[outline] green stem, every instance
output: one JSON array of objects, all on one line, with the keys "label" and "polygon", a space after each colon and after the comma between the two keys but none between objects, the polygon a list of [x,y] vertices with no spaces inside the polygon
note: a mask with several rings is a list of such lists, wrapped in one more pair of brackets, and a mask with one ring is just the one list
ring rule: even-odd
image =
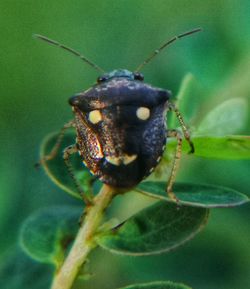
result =
[{"label": "green stem", "polygon": [[94,202],[87,210],[83,225],[80,228],[77,235],[73,245],[62,266],[55,276],[52,284],[51,289],[70,289],[72,286],[77,276],[89,253],[95,246],[94,236],[100,224],[102,219],[103,213],[110,203],[114,195],[114,191],[107,185],[103,185],[103,186],[98,195],[95,197]]}]

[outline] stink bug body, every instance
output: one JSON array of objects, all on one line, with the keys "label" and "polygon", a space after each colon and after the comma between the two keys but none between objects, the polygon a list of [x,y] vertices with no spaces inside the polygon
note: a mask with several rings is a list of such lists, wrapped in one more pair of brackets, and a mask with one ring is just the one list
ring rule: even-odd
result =
[{"label": "stink bug body", "polygon": [[[170,197],[174,197],[172,189],[181,153],[182,136],[178,131],[166,129],[166,110],[174,110],[180,122],[185,137],[189,144],[193,153],[194,148],[188,131],[178,110],[169,100],[171,93],[166,90],[154,87],[143,82],[143,76],[139,71],[155,56],[169,44],[180,38],[199,31],[199,28],[175,37],[162,45],[159,49],[154,51],[134,72],[122,69],[102,74],[97,80],[97,84],[89,89],[70,98],[69,102],[72,107],[75,119],[64,126],[52,151],[42,161],[50,160],[56,155],[65,130],[70,127],[75,127],[77,136],[75,145],[69,147],[64,150],[64,159],[69,170],[85,200],[87,201],[73,172],[69,159],[71,153],[79,152],[85,165],[95,176],[108,185],[117,189],[127,189],[136,185],[151,173],[160,161],[164,151],[167,137],[177,137],[177,143],[176,153],[167,189]],[[39,38],[69,51],[76,55],[99,71],[104,72],[102,69],[74,50],[41,35],[35,35]]]},{"label": "stink bug body", "polygon": [[69,103],[72,105],[76,120],[77,142],[78,149],[86,165],[91,171],[95,175],[102,181],[111,186],[119,188],[126,188],[133,187],[149,174],[159,161],[161,157],[166,143],[165,113],[169,96],[169,91],[156,88],[144,83],[140,80],[136,80],[134,73],[124,70],[117,70],[105,76],[105,80],[90,89],[71,98]]}]

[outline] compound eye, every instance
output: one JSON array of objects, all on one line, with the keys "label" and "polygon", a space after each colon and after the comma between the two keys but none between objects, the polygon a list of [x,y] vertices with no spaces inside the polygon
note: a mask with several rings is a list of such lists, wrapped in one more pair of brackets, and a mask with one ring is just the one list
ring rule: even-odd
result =
[{"label": "compound eye", "polygon": [[108,78],[105,76],[101,76],[97,78],[97,83],[101,83],[106,81]]},{"label": "compound eye", "polygon": [[135,72],[134,75],[134,79],[136,80],[143,81],[144,79],[144,78],[143,74],[139,73],[140,72]]}]

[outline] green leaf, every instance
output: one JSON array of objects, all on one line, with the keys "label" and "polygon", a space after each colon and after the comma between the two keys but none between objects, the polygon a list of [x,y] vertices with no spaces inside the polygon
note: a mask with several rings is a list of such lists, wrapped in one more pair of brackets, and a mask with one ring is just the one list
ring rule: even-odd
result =
[{"label": "green leaf", "polygon": [[[181,205],[188,205],[207,208],[224,207],[231,207],[241,205],[249,201],[249,198],[245,195],[232,189],[224,187],[210,185],[198,184],[176,183],[174,186],[173,190]],[[159,199],[164,200],[170,202],[174,202],[170,199],[169,199],[166,193],[166,182],[144,182],[138,185],[136,191],[144,193],[148,196],[155,198],[156,197]]]},{"label": "green leaf", "polygon": [[[190,155],[190,157],[195,156],[207,158],[233,160],[250,159],[250,136],[241,136],[234,135],[230,136],[217,137],[209,136],[193,136],[192,140],[194,144],[195,150],[194,154]],[[170,139],[167,145],[167,149],[164,154],[166,158],[169,151],[174,151],[176,147],[176,140]],[[185,141],[183,144],[182,153],[188,153],[191,149]]]},{"label": "green leaf", "polygon": [[78,229],[78,221],[83,209],[75,206],[55,206],[40,210],[29,217],[23,224],[20,234],[20,243],[23,249],[31,258],[44,263],[50,263],[55,264],[57,268],[61,263],[64,257],[66,251],[69,245],[74,238]]},{"label": "green leaf", "polygon": [[110,251],[121,254],[130,255],[145,255],[156,254],[174,249],[191,239],[196,234],[203,228],[207,221],[208,217],[208,209],[188,206],[180,206],[175,203],[163,202],[161,201],[139,212],[123,223],[114,228],[113,230],[97,237],[97,243],[102,247]]},{"label": "green leaf", "polygon": [[155,282],[148,283],[136,284],[132,285],[121,288],[119,289],[190,289],[192,288],[183,284],[170,282],[171,281],[157,281]]},{"label": "green leaf", "polygon": [[0,268],[0,289],[42,289],[49,288],[52,279],[53,271],[54,271],[52,267],[39,263],[32,260],[19,249],[16,249],[12,251],[12,253],[7,255],[2,258]]},{"label": "green leaf", "polygon": [[198,137],[194,139],[195,151],[196,149],[195,155],[209,158],[224,159],[236,160],[245,159],[250,159],[250,136],[238,136],[234,136],[216,137]]},{"label": "green leaf", "polygon": [[[81,199],[81,197],[70,175],[64,162],[62,153],[65,148],[71,144],[75,143],[75,137],[73,132],[65,134],[62,144],[59,149],[59,152],[54,159],[45,162],[43,166],[47,174],[52,181],[59,187],[71,195],[77,198]],[[89,173],[88,169],[84,166],[82,160],[78,154],[74,154],[70,156],[70,160],[74,169],[75,176],[76,176],[82,186],[84,192],[89,193],[91,189],[91,185],[93,181],[93,176]],[[41,145],[40,153],[40,157],[42,160],[44,156],[48,155],[56,142],[59,133],[53,133],[46,136]],[[99,184],[96,185],[99,186]]]},{"label": "green leaf", "polygon": [[208,134],[220,136],[237,133],[239,130],[243,128],[247,120],[248,115],[247,106],[248,108],[247,100],[242,98],[233,98],[226,101],[221,104],[208,113],[202,121],[199,126],[197,132],[199,134],[207,135]]}]

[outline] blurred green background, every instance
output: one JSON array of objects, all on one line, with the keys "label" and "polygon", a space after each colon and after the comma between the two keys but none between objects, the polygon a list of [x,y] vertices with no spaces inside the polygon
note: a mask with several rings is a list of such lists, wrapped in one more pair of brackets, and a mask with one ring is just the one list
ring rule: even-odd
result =
[{"label": "blurred green background", "polygon": [[[39,208],[49,205],[79,203],[61,191],[47,178],[42,170],[36,170],[33,165],[38,159],[39,146],[45,135],[62,127],[63,124],[72,118],[71,111],[67,101],[70,96],[87,88],[94,83],[98,75],[95,70],[63,51],[33,39],[31,34],[38,33],[60,41],[80,51],[107,71],[117,68],[135,69],[145,58],[148,54],[167,39],[175,35],[197,27],[203,27],[204,32],[178,42],[164,52],[143,70],[145,81],[157,86],[169,89],[176,95],[182,79],[187,72],[191,72],[196,78],[200,89],[194,92],[193,102],[198,102],[200,106],[199,118],[216,105],[229,98],[237,97],[250,98],[250,5],[248,0],[209,1],[119,0],[54,1],[2,0],[0,6],[1,39],[0,70],[0,103],[0,153],[1,157],[0,166],[0,227],[1,235],[0,244],[1,264],[5,263],[9,252],[13,250],[16,242],[20,225],[29,214]],[[174,252],[154,257],[126,257],[114,256],[100,250],[94,253],[95,262],[90,269],[97,274],[94,281],[85,288],[114,288],[136,282],[159,280],[171,280],[186,283],[196,289],[243,289],[250,288],[250,204],[240,208],[213,210],[208,227],[191,242]],[[219,184],[234,188],[250,196],[250,161],[213,161],[189,157],[187,166],[184,160],[178,180]],[[115,203],[118,209],[130,210],[131,204],[127,198],[122,202]],[[239,134],[250,134],[250,117]]]}]

